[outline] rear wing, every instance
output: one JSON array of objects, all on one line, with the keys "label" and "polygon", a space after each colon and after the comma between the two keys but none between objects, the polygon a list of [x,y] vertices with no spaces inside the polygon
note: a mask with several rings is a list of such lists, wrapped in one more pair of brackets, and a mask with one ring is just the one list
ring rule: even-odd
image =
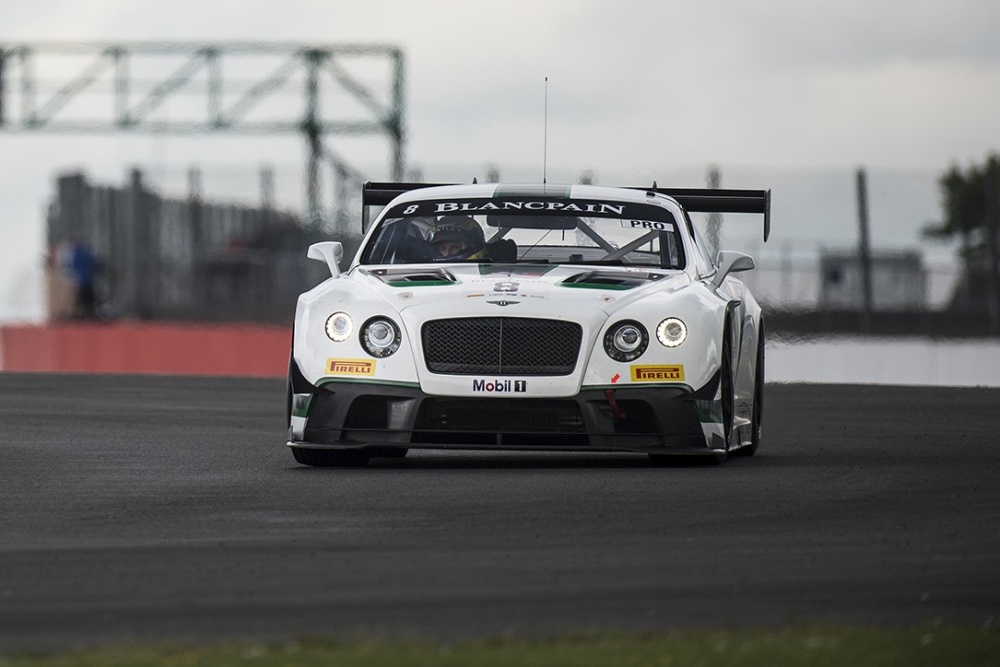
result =
[{"label": "rear wing", "polygon": [[385,206],[400,194],[410,191],[423,188],[450,184],[438,183],[412,183],[390,182],[375,182],[367,181],[362,186],[362,231],[366,233],[370,224],[370,211],[372,206]]},{"label": "rear wing", "polygon": [[629,187],[628,189],[640,190],[665,195],[674,199],[685,209],[690,212],[707,213],[741,213],[762,214],[764,218],[763,225],[763,240],[767,242],[770,232],[770,190],[705,189],[688,189],[660,188],[655,187]]},{"label": "rear wing", "polygon": [[406,192],[423,188],[455,184],[451,183],[414,183],[392,182],[374,182],[368,181],[362,185],[362,206],[385,206],[397,196]]},{"label": "rear wing", "polygon": [[[770,232],[770,190],[704,189],[691,189],[644,187],[627,187],[627,189],[640,190],[665,195],[674,199],[689,212],[708,213],[741,213],[762,214],[764,218],[763,227],[763,240],[767,242]],[[363,229],[367,230],[370,221],[369,212],[371,206],[385,206],[397,196],[405,192],[428,187],[452,184],[436,183],[413,183],[365,182],[362,188]]]}]

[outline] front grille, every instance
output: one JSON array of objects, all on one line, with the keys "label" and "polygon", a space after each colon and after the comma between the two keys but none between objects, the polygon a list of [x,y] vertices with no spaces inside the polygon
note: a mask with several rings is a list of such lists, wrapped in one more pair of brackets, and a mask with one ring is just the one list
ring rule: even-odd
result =
[{"label": "front grille", "polygon": [[578,323],[555,320],[503,317],[463,318],[427,321],[422,328],[423,351],[428,369],[433,373],[463,375],[497,374],[506,376],[541,375],[568,375],[574,370],[582,339],[582,328]]}]

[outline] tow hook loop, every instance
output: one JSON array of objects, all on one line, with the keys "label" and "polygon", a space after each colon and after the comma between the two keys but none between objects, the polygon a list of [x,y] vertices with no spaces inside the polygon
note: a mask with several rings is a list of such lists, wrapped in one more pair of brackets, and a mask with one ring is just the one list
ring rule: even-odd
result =
[{"label": "tow hook loop", "polygon": [[606,389],[605,394],[614,417],[616,421],[624,421],[626,418],[626,414],[622,408],[618,405],[614,395],[614,390],[610,389]]}]

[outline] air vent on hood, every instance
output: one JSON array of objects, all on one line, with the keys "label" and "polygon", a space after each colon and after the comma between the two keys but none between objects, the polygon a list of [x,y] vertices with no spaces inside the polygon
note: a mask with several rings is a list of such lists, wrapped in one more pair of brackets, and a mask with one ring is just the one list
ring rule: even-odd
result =
[{"label": "air vent on hood", "polygon": [[665,276],[663,274],[614,271],[591,271],[574,275],[562,281],[561,285],[567,287],[618,290],[626,290],[641,286],[650,282],[659,280]]},{"label": "air vent on hood", "polygon": [[459,282],[452,273],[444,269],[428,269],[400,268],[398,269],[378,269],[370,272],[386,284],[395,287],[451,285]]}]

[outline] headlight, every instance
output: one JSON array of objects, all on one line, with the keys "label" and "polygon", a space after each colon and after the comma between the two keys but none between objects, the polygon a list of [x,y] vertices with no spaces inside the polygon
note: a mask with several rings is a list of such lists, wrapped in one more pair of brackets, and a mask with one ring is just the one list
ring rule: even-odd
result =
[{"label": "headlight", "polygon": [[604,347],[607,354],[616,361],[627,362],[637,359],[645,350],[648,344],[648,335],[642,324],[634,321],[622,321],[609,328],[604,338]]},{"label": "headlight", "polygon": [[328,337],[335,342],[343,342],[349,338],[353,330],[353,320],[347,313],[341,312],[336,312],[328,317],[325,324],[325,330]]},{"label": "headlight", "polygon": [[360,336],[362,346],[369,355],[379,358],[390,356],[399,349],[401,338],[401,333],[399,328],[392,320],[385,317],[376,317],[367,321],[361,329]]},{"label": "headlight", "polygon": [[682,320],[675,318],[667,318],[658,325],[656,332],[657,338],[662,345],[672,348],[680,345],[687,339],[687,328]]}]

